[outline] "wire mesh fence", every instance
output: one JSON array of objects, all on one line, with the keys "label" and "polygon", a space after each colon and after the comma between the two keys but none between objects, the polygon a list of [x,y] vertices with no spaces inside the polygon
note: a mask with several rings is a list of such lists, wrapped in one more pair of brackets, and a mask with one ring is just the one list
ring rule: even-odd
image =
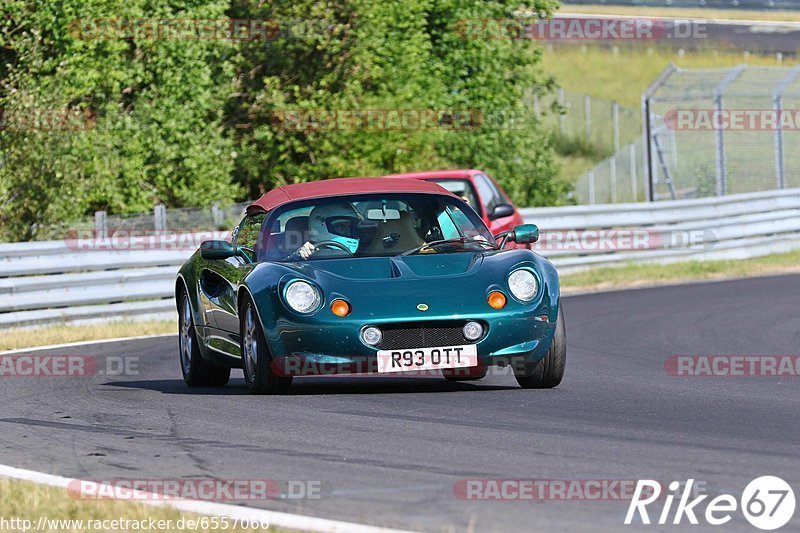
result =
[{"label": "wire mesh fence", "polygon": [[653,200],[706,197],[800,186],[800,68],[739,66],[727,69],[679,69],[671,65],[645,94],[644,103],[648,121],[648,144],[647,148],[649,177]]},{"label": "wire mesh fence", "polygon": [[34,241],[52,240],[73,239],[77,237],[90,235],[100,238],[129,238],[133,236],[161,234],[172,232],[184,233],[222,231],[231,231],[243,216],[248,203],[239,203],[222,207],[215,205],[199,208],[167,208],[161,204],[154,207],[152,212],[145,213],[108,215],[103,211],[96,212],[93,217],[88,217],[68,223],[37,228]]},{"label": "wire mesh fence", "polygon": [[[558,133],[562,140],[583,145],[592,151],[605,155],[611,155],[641,135],[641,114],[639,110],[621,105],[614,101],[560,89],[546,97],[534,98],[535,115],[541,118],[543,125],[547,128]],[[545,109],[550,109],[555,102],[565,112],[561,113],[541,113]]]},{"label": "wire mesh fence", "polygon": [[574,201],[578,204],[599,204],[646,201],[647,197],[647,192],[644,186],[645,165],[642,136],[598,164],[589,171],[578,178],[572,193]]}]

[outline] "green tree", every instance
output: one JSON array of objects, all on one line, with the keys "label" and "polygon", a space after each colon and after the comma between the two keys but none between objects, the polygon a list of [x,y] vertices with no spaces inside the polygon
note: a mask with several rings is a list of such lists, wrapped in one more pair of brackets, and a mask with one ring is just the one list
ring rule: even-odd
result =
[{"label": "green tree", "polygon": [[[147,0],[6,0],[0,36],[7,58],[0,102],[7,118],[5,131],[0,131],[0,148],[4,157],[0,178],[4,185],[0,222],[8,234],[18,238],[32,238],[42,225],[68,221],[101,208],[115,213],[148,212],[156,202],[180,206],[232,200],[240,193],[232,183],[233,147],[223,130],[223,111],[232,89],[231,42],[207,40],[154,39],[139,33],[126,38],[87,38],[79,32],[83,24],[75,21],[98,19],[215,18],[224,17],[228,1],[185,2],[184,8],[171,7],[175,2]],[[76,110],[90,118],[85,128],[76,122],[77,131],[38,125],[50,110]]]},{"label": "green tree", "polygon": [[[523,105],[525,91],[547,92],[554,84],[539,73],[540,48],[529,40],[516,40],[493,32],[467,33],[464,25],[471,21],[489,21],[517,17],[520,9],[547,17],[557,5],[554,1],[410,0],[399,2],[376,2],[369,0],[280,0],[255,6],[252,2],[235,2],[231,12],[234,17],[271,19],[283,30],[274,39],[242,45],[237,61],[240,98],[233,102],[229,118],[236,126],[238,152],[236,178],[254,197],[275,185],[341,176],[368,175],[435,168],[479,167],[495,175],[522,205],[551,204],[564,192],[565,186],[556,179],[549,139]],[[314,122],[284,120],[285,112],[302,117],[355,109],[427,109],[471,113],[480,118],[481,127],[385,130],[314,127]]]}]

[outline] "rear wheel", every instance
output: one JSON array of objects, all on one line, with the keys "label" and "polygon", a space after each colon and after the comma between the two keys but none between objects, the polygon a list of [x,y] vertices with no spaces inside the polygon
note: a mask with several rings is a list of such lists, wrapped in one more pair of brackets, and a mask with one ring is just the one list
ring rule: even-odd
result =
[{"label": "rear wheel", "polygon": [[273,359],[268,349],[263,331],[252,301],[248,297],[242,304],[240,316],[241,344],[245,382],[251,393],[260,395],[267,394],[283,394],[288,391],[292,381],[292,376],[282,377],[276,374],[273,367]]},{"label": "rear wheel", "polygon": [[529,389],[554,388],[560,384],[564,375],[566,358],[566,338],[565,323],[563,315],[563,309],[560,309],[553,341],[544,358],[532,368],[515,369],[515,377],[518,383],[522,388]]},{"label": "rear wheel", "polygon": [[223,386],[228,383],[230,375],[230,368],[214,366],[205,361],[201,355],[193,322],[189,297],[185,291],[179,293],[181,302],[179,314],[179,340],[181,367],[185,383],[191,387],[212,386]]}]

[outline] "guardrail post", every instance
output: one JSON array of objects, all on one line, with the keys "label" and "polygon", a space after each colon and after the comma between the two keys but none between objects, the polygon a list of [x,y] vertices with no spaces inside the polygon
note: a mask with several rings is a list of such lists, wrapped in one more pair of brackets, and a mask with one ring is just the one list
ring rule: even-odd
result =
[{"label": "guardrail post", "polygon": [[95,232],[95,237],[99,239],[106,239],[108,236],[107,219],[107,215],[106,211],[100,210],[102,211],[96,211],[94,216]]},{"label": "guardrail post", "polygon": [[159,204],[154,207],[154,227],[155,231],[166,231],[167,227],[166,218],[166,208],[164,204]]},{"label": "guardrail post", "polygon": [[589,191],[589,202],[592,206],[596,203],[595,192],[595,175],[593,170],[588,171]]},{"label": "guardrail post", "polygon": [[619,112],[619,105],[615,100],[612,104],[612,113],[613,135],[613,140],[614,152],[616,153],[620,151],[620,135]]}]

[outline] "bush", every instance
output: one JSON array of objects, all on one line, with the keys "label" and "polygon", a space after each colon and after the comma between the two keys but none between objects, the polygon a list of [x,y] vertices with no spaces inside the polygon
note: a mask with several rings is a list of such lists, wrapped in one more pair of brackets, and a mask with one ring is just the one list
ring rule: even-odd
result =
[{"label": "bush", "polygon": [[[0,88],[0,108],[13,112],[69,108],[91,125],[75,131],[0,130],[0,227],[7,238],[35,239],[38,227],[74,220],[102,208],[113,214],[149,211],[156,202],[178,207],[250,199],[277,185],[326,178],[440,168],[478,167],[495,176],[521,205],[552,204],[565,190],[555,176],[551,141],[522,105],[525,91],[547,92],[553,84],[539,74],[540,51],[529,41],[464,35],[464,20],[508,18],[522,7],[546,15],[555,7],[555,1],[415,0],[382,3],[369,0],[282,0],[260,3],[238,0],[163,2],[155,0],[4,0],[5,19],[0,19],[0,62],[4,81]],[[122,39],[82,39],[77,19],[106,18],[271,19],[282,29],[268,40],[159,40],[138,36]],[[434,128],[325,128],[312,121],[299,129],[293,121],[300,111],[319,118],[323,111],[339,113],[350,110],[439,110]]]}]

